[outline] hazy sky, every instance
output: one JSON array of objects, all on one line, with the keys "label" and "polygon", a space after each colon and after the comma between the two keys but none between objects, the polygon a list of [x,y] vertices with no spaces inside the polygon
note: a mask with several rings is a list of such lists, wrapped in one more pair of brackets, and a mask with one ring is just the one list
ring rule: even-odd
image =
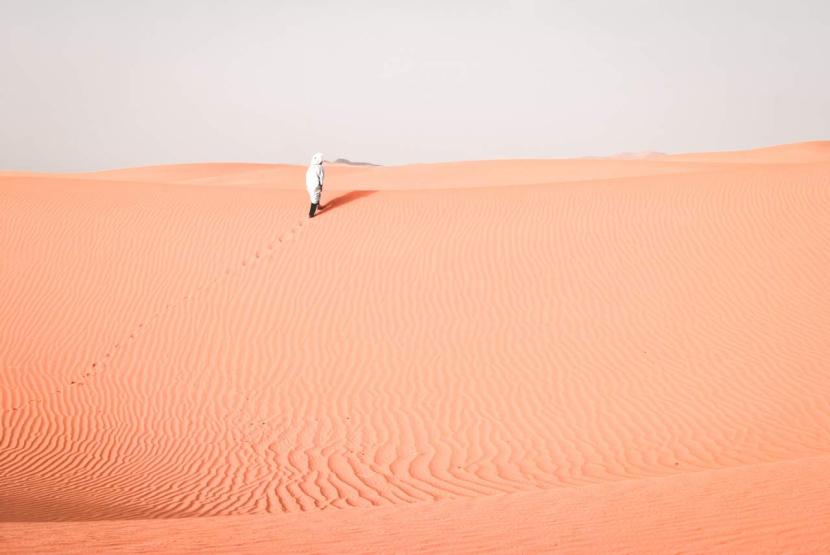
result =
[{"label": "hazy sky", "polygon": [[313,153],[389,164],[467,159],[565,157],[645,150],[676,151],[736,149],[805,140],[830,139],[830,0],[638,0],[408,1],[0,0],[0,168],[60,171],[199,161],[306,162]]}]

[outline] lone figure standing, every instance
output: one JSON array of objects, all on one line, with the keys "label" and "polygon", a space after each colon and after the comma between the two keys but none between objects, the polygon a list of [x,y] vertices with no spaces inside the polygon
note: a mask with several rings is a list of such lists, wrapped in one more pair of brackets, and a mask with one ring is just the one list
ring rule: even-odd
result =
[{"label": "lone figure standing", "polygon": [[320,204],[320,200],[324,179],[323,156],[320,152],[313,155],[312,160],[306,172],[306,186],[310,199],[311,204],[309,212],[309,218],[313,218],[318,207],[323,208]]}]

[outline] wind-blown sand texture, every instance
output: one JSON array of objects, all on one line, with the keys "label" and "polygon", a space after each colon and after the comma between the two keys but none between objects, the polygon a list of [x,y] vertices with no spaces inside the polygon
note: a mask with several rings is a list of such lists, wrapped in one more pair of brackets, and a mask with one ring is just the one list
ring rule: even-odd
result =
[{"label": "wind-blown sand texture", "polygon": [[329,165],[320,216],[308,221],[302,166],[202,163],[68,175],[0,173],[0,552],[50,551],[405,552],[822,552],[830,546],[830,143],[805,143],[745,152],[680,155],[644,159],[488,161],[390,167]]}]

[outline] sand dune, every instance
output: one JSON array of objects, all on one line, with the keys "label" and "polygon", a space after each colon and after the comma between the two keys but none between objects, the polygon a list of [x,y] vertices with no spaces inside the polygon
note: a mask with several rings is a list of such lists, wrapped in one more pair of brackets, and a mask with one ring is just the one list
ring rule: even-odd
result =
[{"label": "sand dune", "polygon": [[494,551],[509,553],[547,552],[724,553],[793,552],[824,553],[830,543],[830,488],[826,479],[828,456],[655,478],[473,498],[363,509],[293,513],[278,517],[258,515],[205,518],[103,521],[92,523],[28,523],[0,526],[13,546],[32,551],[54,550],[60,537],[62,552],[75,553],[113,549],[113,538],[118,538],[115,551],[140,552],[172,551],[192,554],[209,550],[238,553],[260,553],[267,550],[296,553],[461,552],[476,553]]},{"label": "sand dune", "polygon": [[669,158],[676,160],[704,162],[767,164],[794,163],[808,163],[825,162],[830,160],[830,141],[814,141],[808,142],[760,148],[744,151],[697,153],[674,155]]},{"label": "sand dune", "polygon": [[[723,171],[723,163],[697,162],[682,162],[666,156],[666,160],[573,159],[563,160],[495,160],[400,166],[364,166],[328,165],[329,190],[347,190],[363,189],[382,190],[482,188],[555,183],[692,172]],[[74,175],[75,179],[201,185],[238,186],[275,189],[296,190],[296,184],[302,180],[305,169],[300,166],[253,164],[186,164],[182,165],[137,168]],[[743,168],[746,164],[734,163],[734,168]]]},{"label": "sand dune", "polygon": [[830,150],[824,142],[738,153],[631,160],[492,161],[393,167],[331,166],[321,216],[307,221],[301,167],[229,164],[144,168],[68,176],[6,174],[0,177],[0,289],[0,419],[0,550],[83,551],[91,531],[106,549],[194,549],[328,551],[347,544],[357,550],[520,551],[524,549],[663,551],[815,551],[828,544],[827,463],[830,452],[830,292]]}]

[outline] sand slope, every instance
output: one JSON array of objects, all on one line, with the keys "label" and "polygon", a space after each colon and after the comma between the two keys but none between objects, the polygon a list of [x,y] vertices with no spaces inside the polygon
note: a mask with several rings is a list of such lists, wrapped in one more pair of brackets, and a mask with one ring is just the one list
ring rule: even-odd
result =
[{"label": "sand slope", "polygon": [[737,553],[826,552],[830,544],[830,488],[826,479],[828,456],[726,469],[573,488],[552,489],[484,497],[363,509],[295,513],[278,517],[261,515],[203,518],[107,521],[91,523],[28,523],[0,526],[10,546],[36,552],[58,549],[67,553],[85,553],[96,550],[151,553],[161,551],[192,553],[212,551],[240,553],[285,552],[297,553],[460,552],[526,553],[531,552]]},{"label": "sand slope", "polygon": [[[195,165],[64,176],[9,174],[0,177],[0,354],[0,521],[0,549],[65,549],[94,529],[108,546],[130,537],[134,548],[177,537],[168,547],[196,548],[205,540],[254,552],[266,546],[316,551],[346,540],[358,549],[487,549],[556,546],[564,550],[813,550],[828,539],[828,528],[811,519],[828,512],[826,483],[830,442],[830,288],[830,148],[810,143],[704,161],[651,160],[504,161],[375,168],[332,166],[327,210],[309,222],[298,166]],[[223,534],[205,537],[203,518],[132,525],[123,520],[205,516]],[[517,525],[497,531],[507,514]]]}]

